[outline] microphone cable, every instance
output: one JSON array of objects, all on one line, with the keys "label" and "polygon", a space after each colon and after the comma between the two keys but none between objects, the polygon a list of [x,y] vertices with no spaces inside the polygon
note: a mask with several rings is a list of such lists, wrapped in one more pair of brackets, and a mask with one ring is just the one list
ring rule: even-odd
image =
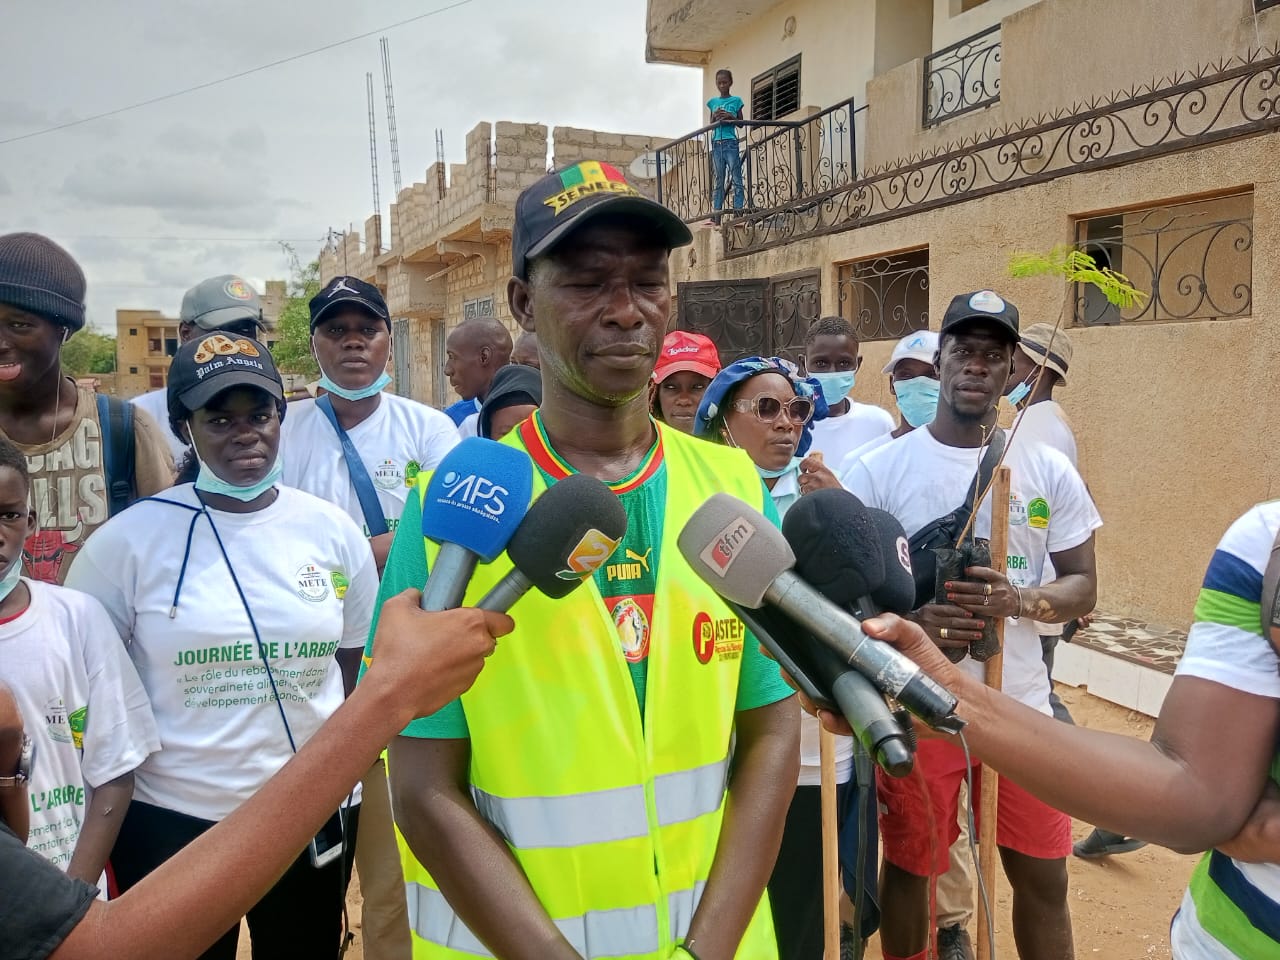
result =
[{"label": "microphone cable", "polygon": [[[957,734],[964,754],[966,765],[966,782],[969,800],[967,814],[967,824],[969,832],[969,847],[976,874],[976,881],[982,909],[985,917],[990,955],[990,960],[996,960],[995,930],[989,894],[984,881],[978,847],[974,805],[974,782],[970,750],[965,735],[962,731]],[[985,851],[980,855],[984,856],[992,851]],[[998,795],[998,779],[996,786]]]}]

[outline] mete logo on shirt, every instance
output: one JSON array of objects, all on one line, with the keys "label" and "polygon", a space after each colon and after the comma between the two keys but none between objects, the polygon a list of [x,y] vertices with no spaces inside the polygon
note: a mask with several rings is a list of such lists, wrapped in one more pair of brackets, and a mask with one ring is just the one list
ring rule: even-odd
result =
[{"label": "mete logo on shirt", "polygon": [[329,591],[330,576],[314,564],[308,563],[300,567],[296,572],[297,592],[302,598],[311,602],[320,602],[327,598]]},{"label": "mete logo on shirt", "polygon": [[376,467],[373,474],[374,483],[381,489],[394,490],[401,486],[403,481],[401,468],[395,460],[386,457]]}]

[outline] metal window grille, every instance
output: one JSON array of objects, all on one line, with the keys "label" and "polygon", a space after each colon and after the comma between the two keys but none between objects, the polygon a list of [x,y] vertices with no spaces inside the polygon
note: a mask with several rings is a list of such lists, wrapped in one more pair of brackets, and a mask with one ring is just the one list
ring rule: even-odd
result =
[{"label": "metal window grille", "polygon": [[926,128],[951,118],[998,102],[1000,95],[1002,49],[999,23],[985,30],[931,54],[925,61],[922,113],[922,123]]},{"label": "metal window grille", "polygon": [[777,119],[798,110],[800,106],[800,71],[801,59],[798,55],[753,78],[751,85],[751,119],[761,121]]},{"label": "metal window grille", "polygon": [[1077,285],[1074,298],[1074,321],[1081,325],[1226,319],[1251,315],[1252,300],[1253,196],[1249,193],[1183,203],[1175,203],[1078,220],[1076,226],[1076,243],[1100,265],[1124,274],[1136,288],[1150,295],[1140,303],[1123,311],[1111,304],[1092,285]]},{"label": "metal window grille", "polygon": [[898,339],[914,331],[927,329],[929,325],[929,252],[926,248],[917,250],[866,258],[842,264],[838,267],[839,305],[841,315],[852,323],[860,341]]}]

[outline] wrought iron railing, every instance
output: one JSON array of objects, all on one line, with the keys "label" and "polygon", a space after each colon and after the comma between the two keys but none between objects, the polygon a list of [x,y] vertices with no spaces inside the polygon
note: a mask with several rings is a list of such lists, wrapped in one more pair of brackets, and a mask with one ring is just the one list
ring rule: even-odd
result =
[{"label": "wrought iron railing", "polygon": [[929,255],[926,249],[887,256],[882,256],[841,264],[838,273],[838,302],[841,315],[852,323],[860,342],[900,338],[913,331],[929,329]]},{"label": "wrought iron railing", "polygon": [[1250,315],[1252,303],[1253,195],[1243,194],[1080,220],[1077,224],[1077,245],[1094,257],[1095,261],[1125,274],[1136,287],[1150,296],[1129,309],[1116,308],[1090,286],[1078,285],[1075,298],[1075,321],[1082,325],[1101,325],[1128,322],[1219,319]]},{"label": "wrought iron railing", "polygon": [[735,218],[725,232],[725,257],[741,256],[802,238],[851,229],[1090,170],[1113,167],[1182,150],[1280,129],[1280,47],[1218,62],[1014,124],[871,170],[848,186]]},{"label": "wrought iron railing", "polygon": [[[765,122],[739,121],[737,143],[744,187],[744,210],[733,210],[734,196],[731,178],[725,177],[723,211],[726,216],[740,215],[752,210],[771,208],[852,184],[857,177],[856,124],[860,110],[850,99],[802,120]],[[712,124],[656,150],[657,199],[690,223],[716,215],[712,134],[719,126]]]},{"label": "wrought iron railing", "polygon": [[922,105],[922,125],[926,127],[998,102],[1000,95],[1002,47],[999,22],[983,31],[935,52],[925,59]]}]

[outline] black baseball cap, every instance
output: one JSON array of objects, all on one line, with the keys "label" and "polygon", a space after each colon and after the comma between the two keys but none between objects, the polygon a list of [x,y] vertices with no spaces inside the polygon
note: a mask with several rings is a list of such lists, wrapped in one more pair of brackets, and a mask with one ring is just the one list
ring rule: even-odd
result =
[{"label": "black baseball cap", "polygon": [[692,235],[687,226],[668,208],[644,196],[613,166],[601,161],[583,161],[546,175],[524,190],[517,199],[512,242],[512,272],[518,278],[528,280],[528,261],[550,251],[569,234],[594,218],[606,214],[626,214],[649,223],[661,233],[669,250],[691,243]]},{"label": "black baseball cap", "polygon": [[269,349],[259,341],[225,332],[215,332],[187,342],[180,347],[171,364],[167,388],[167,403],[171,419],[182,419],[186,412],[201,409],[217,394],[236,386],[250,386],[263,390],[278,401],[283,402],[284,393],[281,379]]},{"label": "black baseball cap", "polygon": [[381,291],[374,285],[352,276],[338,276],[331,279],[320,292],[309,301],[310,329],[312,333],[327,313],[343,304],[357,307],[384,321],[390,331],[390,318],[389,311]]},{"label": "black baseball cap", "polygon": [[1010,342],[1016,344],[1020,342],[1019,323],[1019,314],[1016,307],[991,290],[955,295],[944,314],[939,332],[940,336],[953,333],[973,321],[987,321],[1007,336]]}]

